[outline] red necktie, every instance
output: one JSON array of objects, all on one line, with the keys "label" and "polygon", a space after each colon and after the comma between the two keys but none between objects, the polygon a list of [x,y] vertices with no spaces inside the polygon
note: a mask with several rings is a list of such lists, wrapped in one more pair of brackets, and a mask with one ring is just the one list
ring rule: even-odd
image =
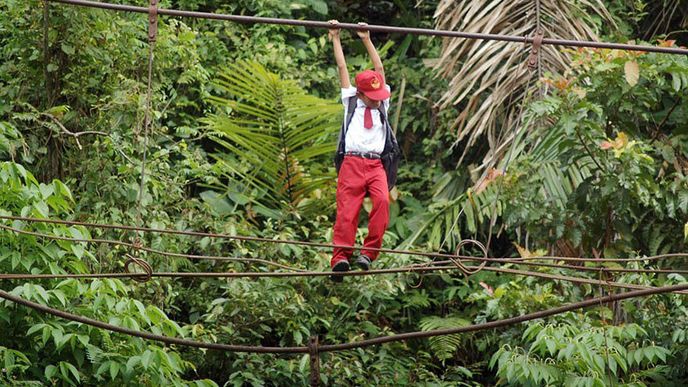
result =
[{"label": "red necktie", "polygon": [[364,116],[364,127],[367,129],[369,129],[373,127],[373,123],[371,109],[370,107],[366,107],[365,109]]}]

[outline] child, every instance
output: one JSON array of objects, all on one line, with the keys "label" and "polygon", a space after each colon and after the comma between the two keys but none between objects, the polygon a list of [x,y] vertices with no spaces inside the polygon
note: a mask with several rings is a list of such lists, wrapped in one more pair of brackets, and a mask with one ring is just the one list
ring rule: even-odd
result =
[{"label": "child", "polygon": [[[353,246],[358,225],[359,212],[365,196],[369,195],[372,201],[372,210],[369,217],[368,234],[364,241],[364,248],[354,262],[361,270],[367,270],[380,253],[366,248],[380,249],[389,219],[389,191],[395,184],[397,167],[400,151],[386,115],[389,106],[390,88],[385,82],[384,69],[380,58],[370,39],[369,31],[362,29],[357,32],[367,50],[375,70],[365,70],[355,77],[356,88],[351,86],[339,35],[340,28],[332,28],[328,35],[333,42],[334,54],[340,77],[342,101],[345,109],[344,122],[341,129],[335,163],[338,172],[337,193],[337,213],[334,228],[333,241],[335,245]],[[350,269],[349,260],[353,253],[352,249],[335,248],[331,262],[333,272],[344,272]],[[331,279],[341,283],[343,276],[334,274]],[[333,27],[339,23],[335,20],[330,20]],[[365,27],[366,23],[358,23]]]}]

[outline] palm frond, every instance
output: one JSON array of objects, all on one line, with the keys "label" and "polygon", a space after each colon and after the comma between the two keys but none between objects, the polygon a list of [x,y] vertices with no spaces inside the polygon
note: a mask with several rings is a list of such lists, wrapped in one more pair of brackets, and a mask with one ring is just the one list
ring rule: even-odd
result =
[{"label": "palm frond", "polygon": [[[494,216],[501,217],[509,196],[504,194],[509,188],[501,173],[506,163],[505,159],[498,167],[497,173],[473,189],[464,190],[465,182],[461,181],[461,175],[453,171],[445,174],[433,188],[433,205],[427,210],[417,214],[408,221],[415,232],[403,242],[405,247],[421,241],[425,242],[429,249],[436,250],[451,251],[462,239],[461,230],[475,235]],[[582,152],[577,152],[573,157],[564,157],[564,153],[573,148],[570,140],[562,141],[566,136],[561,125],[536,127],[531,136],[524,141],[519,141],[517,146],[513,148],[510,157],[514,160],[525,157],[539,166],[527,178],[539,187],[538,193],[555,207],[563,209],[574,190],[597,169],[590,156]],[[532,112],[528,112],[527,122],[534,119]],[[563,158],[572,161],[562,165]]]},{"label": "palm frond", "polygon": [[[462,335],[456,334],[451,335],[446,335],[431,337],[429,340],[430,347],[436,357],[443,361],[451,358],[461,345],[463,341]],[[434,330],[461,327],[470,325],[470,322],[462,318],[449,316],[449,317],[430,316],[422,319],[419,325],[422,331],[430,331]]]},{"label": "palm frond", "polygon": [[220,173],[236,186],[251,187],[262,195],[262,200],[258,203],[267,208],[279,209],[285,205],[293,209],[334,176],[324,171],[310,168],[313,163],[325,161],[324,155],[334,152],[338,117],[342,110],[340,104],[308,95],[293,81],[283,80],[256,62],[240,62],[233,65],[221,74],[216,84],[224,95],[211,97],[210,101],[217,106],[222,113],[209,115],[204,121],[210,131],[212,139],[234,158],[217,155],[215,159],[222,163],[219,169],[226,168]]},{"label": "palm frond", "polygon": [[[442,106],[461,105],[463,110],[454,123],[457,138],[453,146],[463,141],[464,148],[461,160],[479,140],[486,138],[490,148],[481,166],[484,172],[495,166],[504,155],[518,125],[520,104],[527,94],[538,88],[533,81],[531,90],[525,90],[530,78],[525,63],[530,50],[521,45],[506,42],[453,39],[444,40],[441,56],[436,66],[438,74],[449,79],[449,88],[442,98]],[[538,25],[536,15],[536,1],[530,0],[501,1],[441,0],[435,14],[437,28],[475,32],[524,36],[532,35]],[[596,39],[593,20],[597,16],[610,24],[614,21],[601,0],[540,0],[540,21],[546,37],[553,38],[581,40]],[[567,52],[553,46],[544,46],[541,52],[542,70],[553,73],[562,73],[569,68],[570,58]]]}]

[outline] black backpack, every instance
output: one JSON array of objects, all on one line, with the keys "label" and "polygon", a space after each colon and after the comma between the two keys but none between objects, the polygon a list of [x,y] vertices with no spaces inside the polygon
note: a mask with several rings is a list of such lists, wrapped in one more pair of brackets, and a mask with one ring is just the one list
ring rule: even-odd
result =
[{"label": "black backpack", "polygon": [[[391,190],[396,184],[398,165],[401,158],[401,150],[395,137],[391,126],[388,121],[384,104],[381,104],[378,110],[380,113],[381,120],[386,130],[385,145],[381,156],[381,160],[387,176],[388,190]],[[358,98],[355,96],[350,97],[347,112],[347,116],[342,124],[340,131],[337,150],[335,154],[334,161],[337,173],[338,173],[345,156],[345,138],[347,130],[356,108]]]}]

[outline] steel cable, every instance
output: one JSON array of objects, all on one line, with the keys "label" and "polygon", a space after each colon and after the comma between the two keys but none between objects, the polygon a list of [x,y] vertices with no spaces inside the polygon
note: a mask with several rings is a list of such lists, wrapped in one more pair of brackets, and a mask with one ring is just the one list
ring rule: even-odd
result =
[{"label": "steel cable", "polygon": [[[32,222],[47,223],[110,229],[115,229],[187,236],[195,236],[234,240],[317,247],[328,248],[344,248],[356,250],[363,249],[363,246],[350,246],[316,242],[231,235],[227,234],[192,231],[186,231],[140,227],[62,220],[0,215],[0,219]],[[608,258],[547,256],[535,257],[507,258],[486,258],[467,256],[459,256],[450,254],[379,248],[370,248],[366,249],[383,253],[424,256],[424,257],[454,259],[459,258],[467,260],[480,261],[486,260],[500,262],[506,260],[512,261],[513,263],[534,260],[548,260],[583,263],[588,262],[604,263],[615,262],[646,262],[670,258],[688,258],[688,253],[670,253],[638,258]],[[165,255],[184,257],[192,257],[192,259],[202,259],[206,256],[180,254],[176,253],[166,253],[151,249],[141,247],[142,250]],[[85,240],[65,238],[58,239],[80,242],[108,243],[107,240]],[[25,231],[1,225],[0,228],[19,232],[30,233]],[[129,247],[136,247],[131,244],[119,241],[109,241],[115,244],[125,245]],[[207,259],[220,259],[225,257],[211,257]],[[231,260],[242,260],[245,258],[231,258]],[[45,234],[39,235],[52,238],[52,236]],[[294,269],[289,267],[283,267],[289,269]]]},{"label": "steel cable", "polygon": [[199,260],[203,259],[220,261],[243,262],[251,262],[260,263],[285,269],[297,271],[304,271],[302,269],[259,258],[230,257],[220,256],[212,256],[176,253],[158,250],[142,246],[139,244],[107,239],[95,239],[73,238],[59,236],[18,229],[0,224],[0,229],[3,229],[21,234],[34,236],[57,240],[81,243],[88,243],[107,244],[127,247],[134,250],[143,251],[164,256]]},{"label": "steel cable", "polygon": [[[360,348],[392,342],[485,330],[498,328],[532,320],[547,317],[565,312],[597,305],[601,303],[618,301],[626,299],[687,290],[688,284],[682,284],[655,288],[638,290],[590,299],[524,315],[490,322],[462,327],[441,329],[428,331],[417,331],[390,335],[354,342],[318,346],[319,352],[333,352]],[[86,317],[73,314],[33,302],[0,290],[0,298],[61,318],[128,335],[161,342],[167,344],[173,344],[232,352],[263,353],[309,353],[309,347],[302,346],[296,347],[274,347],[252,346],[212,343],[206,343],[192,340],[175,338],[124,328]]]},{"label": "steel cable", "polygon": [[[367,25],[363,28],[360,24],[346,23],[338,23],[337,28],[352,30],[359,30],[363,29],[375,32],[395,33],[436,36],[484,40],[491,40],[521,43],[533,43],[534,38],[519,36],[494,34],[472,33],[456,31],[401,27],[378,25]],[[301,26],[306,27],[328,29],[332,27],[329,22],[274,18],[210,13],[206,12],[199,12],[160,8],[157,11],[159,15],[220,20],[242,23],[256,23]],[[549,45],[614,49],[684,55],[688,55],[688,49],[669,47],[646,46],[627,44],[544,38],[541,43]],[[149,9],[145,7],[115,4],[83,0],[48,0],[55,2],[72,5],[120,11],[140,13],[148,13]]]},{"label": "steel cable", "polygon": [[596,306],[601,302],[607,303],[627,299],[671,292],[684,291],[688,289],[688,284],[681,284],[656,288],[637,290],[590,299],[584,301],[573,303],[550,309],[536,312],[516,317],[462,327],[441,329],[423,332],[412,332],[374,338],[352,343],[325,345],[319,346],[320,352],[328,352],[345,350],[359,348],[391,342],[398,341],[402,341],[446,335],[478,331],[497,328],[546,317],[582,308],[586,308],[592,306]]},{"label": "steel cable", "polygon": [[[416,268],[421,267],[429,267],[452,263],[457,267],[467,276],[477,273],[489,262],[497,263],[501,265],[510,264],[538,267],[544,267],[585,271],[624,272],[654,274],[688,274],[688,270],[653,269],[599,268],[559,264],[551,264],[539,262],[532,262],[522,261],[518,259],[463,256],[458,255],[458,249],[456,256],[449,256],[450,260],[413,264],[397,268],[368,271],[370,274],[397,273],[408,271],[423,271]],[[296,273],[301,273],[300,276],[319,275],[331,275],[327,272],[311,272],[265,259],[255,258],[226,257],[195,255],[168,252],[149,248],[133,243],[103,239],[82,239],[65,237],[22,230],[0,224],[0,228],[22,234],[58,240],[85,243],[98,243],[120,245],[136,250],[144,251],[165,256],[193,259],[204,259],[237,262],[256,262],[289,270]],[[482,263],[477,267],[467,267],[460,262],[461,259],[479,261]],[[462,245],[468,243],[478,243],[485,254],[485,248],[479,242],[471,240],[463,240]],[[267,276],[284,276],[264,272],[258,272]]]},{"label": "steel cable", "polygon": [[[72,274],[28,274],[10,273],[0,274],[0,280],[26,280],[49,279],[91,279],[114,278],[129,278],[141,280],[154,277],[159,278],[257,278],[280,277],[318,277],[331,276],[330,272],[319,271],[301,272],[149,272],[145,268],[146,273],[94,273]],[[595,285],[603,284],[617,288],[632,289],[645,289],[654,288],[649,286],[614,282],[604,282],[593,279],[530,271],[499,267],[486,266],[479,269],[483,271],[519,275],[584,284]],[[455,265],[438,266],[418,265],[400,268],[380,269],[365,271],[353,271],[338,273],[343,276],[365,276],[387,274],[418,273],[463,270]],[[480,266],[464,266],[470,270],[477,270]]]}]

